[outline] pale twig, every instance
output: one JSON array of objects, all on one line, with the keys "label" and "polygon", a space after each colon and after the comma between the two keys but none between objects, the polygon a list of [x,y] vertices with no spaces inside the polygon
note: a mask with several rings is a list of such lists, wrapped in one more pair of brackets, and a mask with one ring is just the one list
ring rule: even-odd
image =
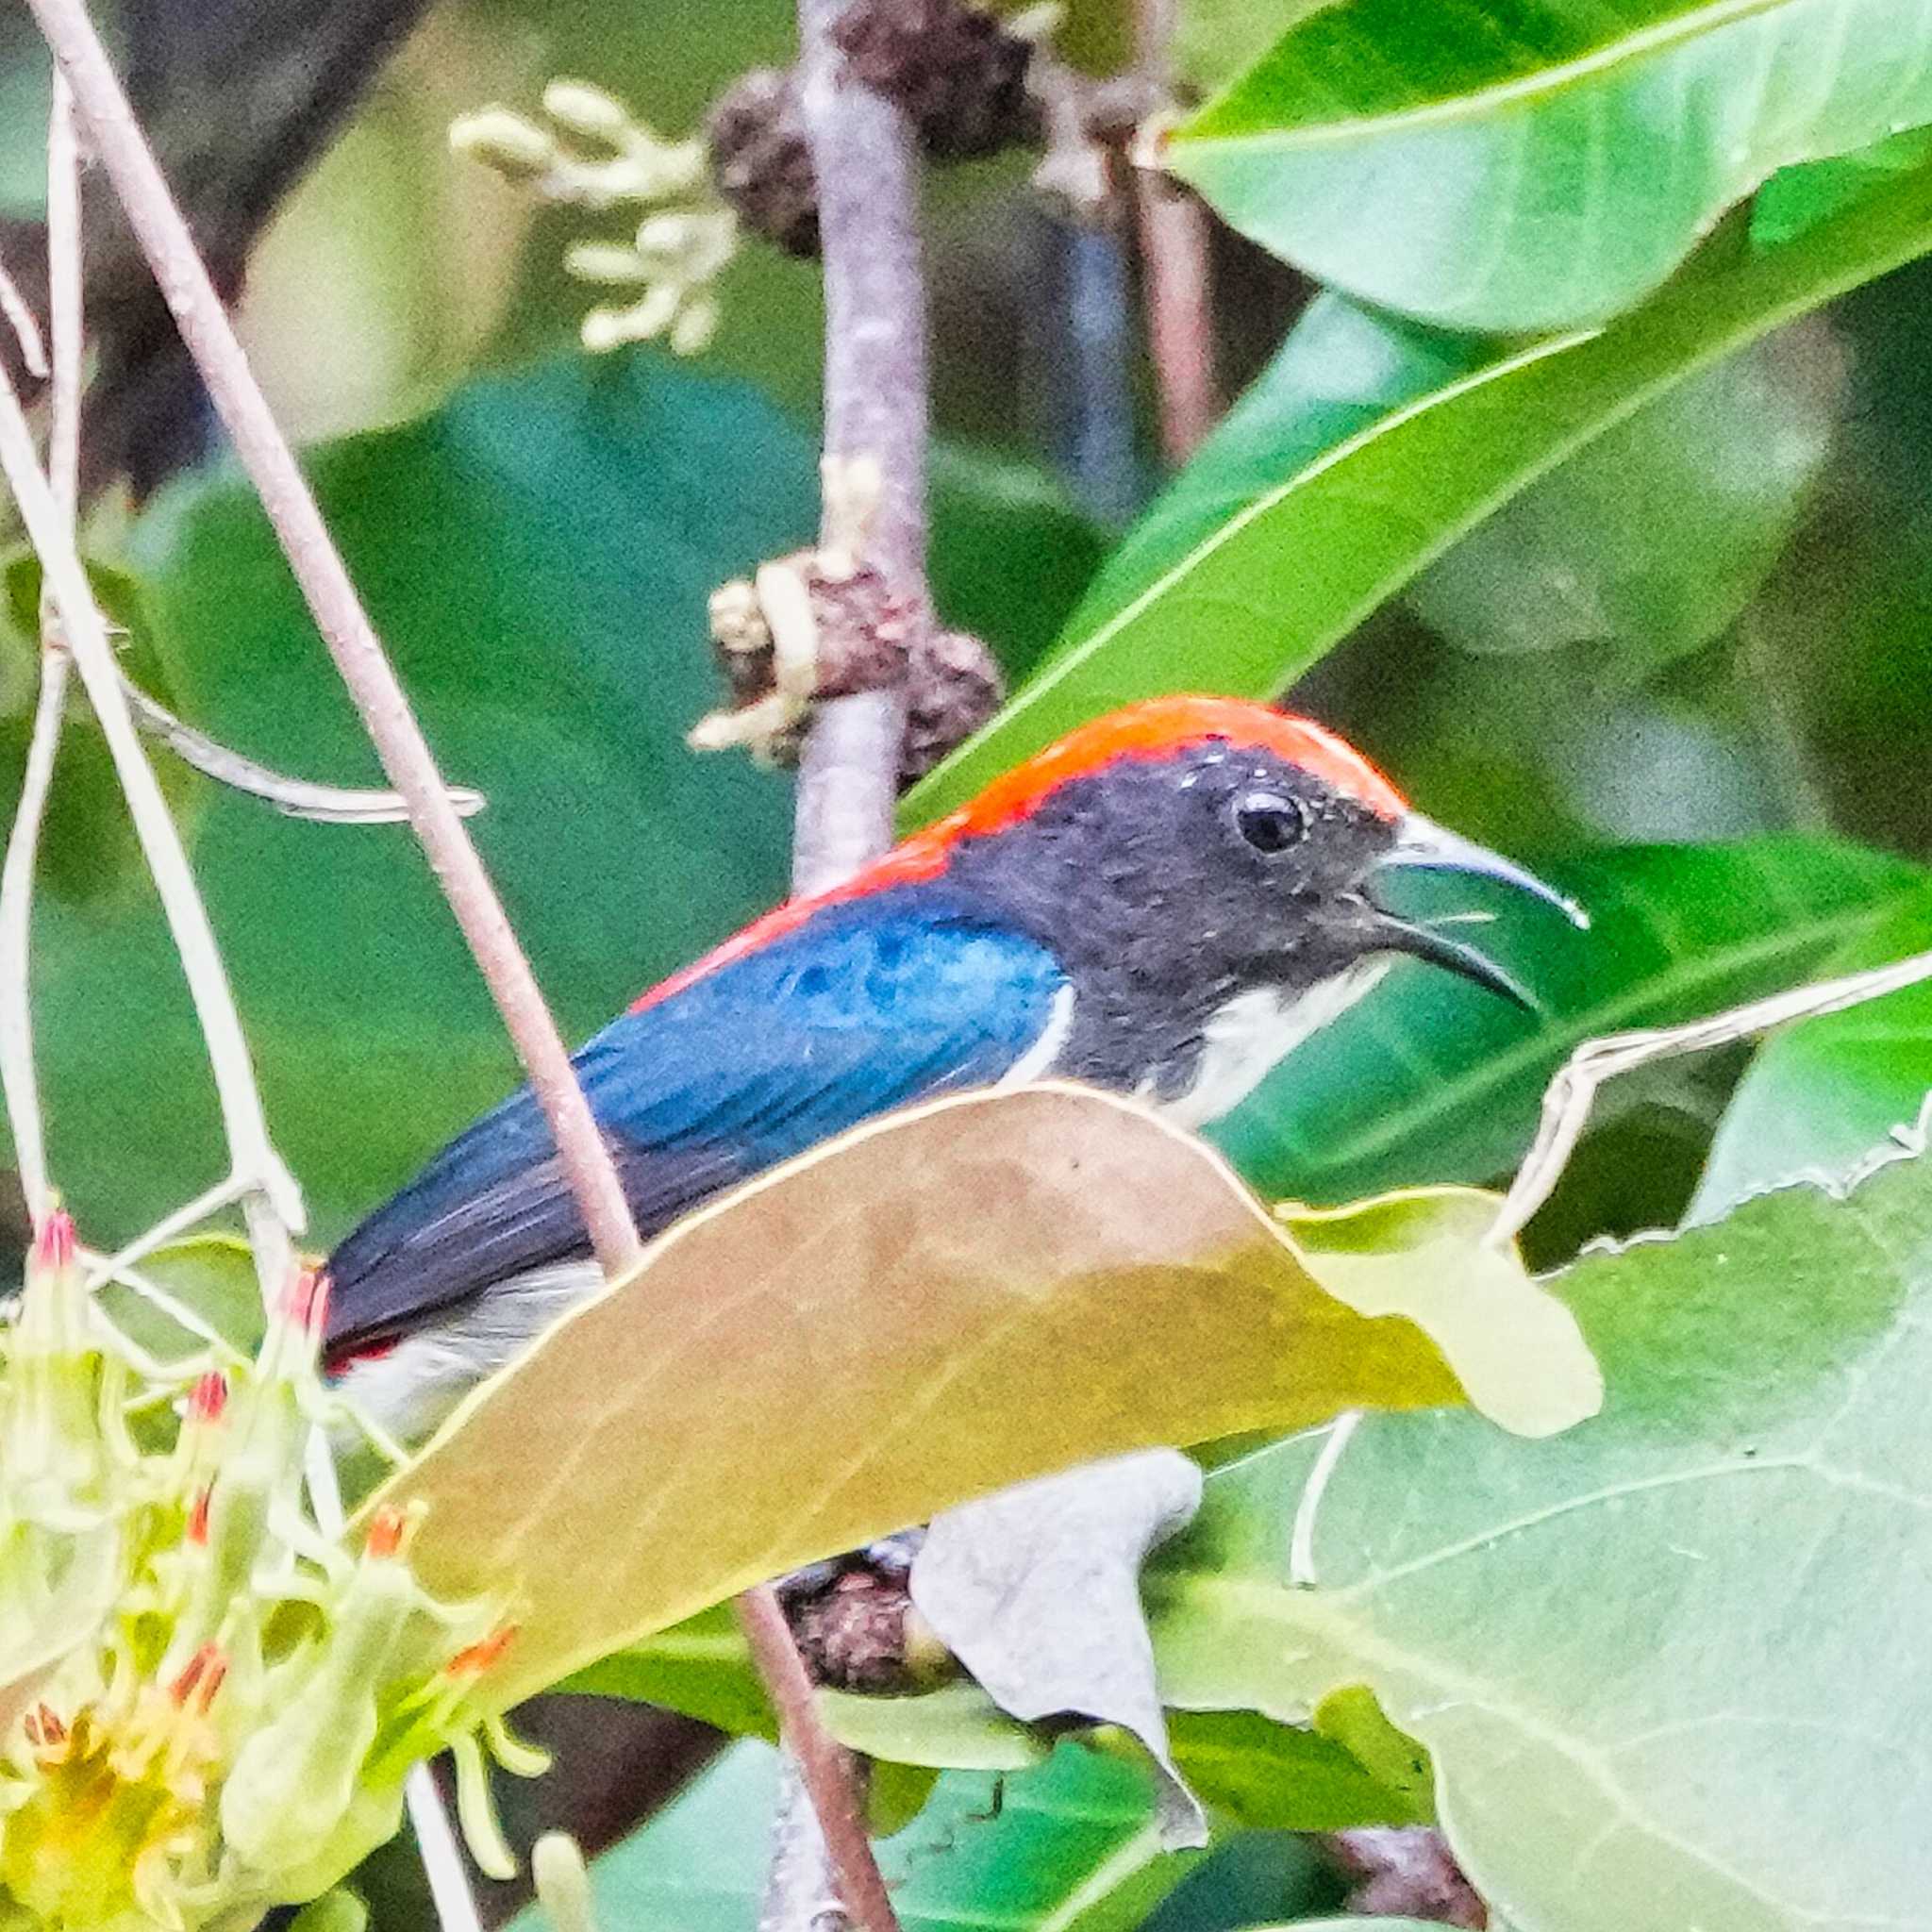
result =
[{"label": "pale twig", "polygon": [[1218,422],[1224,407],[1217,376],[1208,218],[1200,201],[1162,175],[1138,170],[1135,181],[1143,302],[1150,359],[1156,380],[1159,433],[1163,453],[1171,465],[1179,466],[1191,456]]},{"label": "pale twig", "polygon": [[[143,752],[124,697],[110,642],[61,510],[39,464],[27,419],[13,383],[0,371],[0,465],[40,560],[64,637],[107,743],[184,971],[205,1038],[224,1118],[233,1175],[291,1226],[300,1226],[301,1206],[295,1184],[270,1142],[244,1036],[212,932],[176,829]],[[281,1283],[264,1283],[265,1291],[278,1292]]]},{"label": "pale twig", "polygon": [[47,470],[52,489],[71,529],[78,516],[83,353],[83,232],[80,198],[80,158],[72,92],[63,75],[54,75],[48,145],[47,217],[52,356]]},{"label": "pale twig", "polygon": [[[818,186],[825,308],[823,547],[837,554],[854,546],[856,495],[865,496],[864,557],[922,623],[931,622],[925,576],[928,410],[924,298],[918,218],[917,145],[906,112],[858,80],[833,35],[846,0],[798,0],[800,110]],[[897,1922],[866,1832],[860,1769],[826,1731],[805,1667],[774,1593],[767,1586],[741,1597],[737,1611],[798,1775],[781,1788],[772,1875],[760,1932],[810,1932],[846,1918],[867,1932],[896,1932]],[[906,714],[903,690],[863,692],[817,707],[801,748],[794,816],[792,891],[805,895],[838,884],[891,843]],[[818,1825],[794,1816],[802,1788]],[[831,1875],[844,1910],[824,1910]]]},{"label": "pale twig", "polygon": [[1538,1133],[1486,1238],[1499,1247],[1513,1240],[1553,1192],[1588,1122],[1597,1091],[1610,1078],[1658,1059],[1722,1047],[1783,1024],[1843,1011],[1932,978],[1932,951],[1887,965],[1786,991],[1674,1027],[1626,1031],[1582,1042],[1552,1080],[1544,1095]]},{"label": "pale twig", "polygon": [[45,380],[50,374],[44,340],[37,318],[4,266],[0,264],[0,319],[6,322],[13,334],[21,352],[23,365],[28,375],[38,380]]},{"label": "pale twig", "polygon": [[99,164],[108,175],[241,461],[255,487],[391,782],[408,803],[412,826],[494,999],[554,1137],[562,1169],[606,1274],[621,1273],[641,1250],[625,1197],[564,1046],[496,893],[466,832],[398,680],[323,522],[318,507],[252,373],[219,296],[80,0],[28,0],[28,5],[74,90]]},{"label": "pale twig", "polygon": [[17,1169],[32,1225],[40,1227],[52,1205],[38,1086],[30,1007],[30,941],[33,883],[40,833],[58,751],[70,668],[64,653],[42,653],[41,685],[18,804],[0,873],[0,1071]]},{"label": "pale twig", "polygon": [[[796,1768],[799,1782],[809,1800],[837,1883],[845,1916],[863,1932],[897,1932],[897,1920],[868,1839],[857,1767],[850,1754],[831,1737],[818,1709],[814,1689],[774,1590],[768,1584],[743,1593],[736,1603],[738,1620],[756,1666],[778,1717],[781,1742]],[[779,1851],[796,1828],[781,1802],[778,1822]],[[799,1874],[798,1897],[821,1891],[808,1871]],[[805,1932],[799,1924],[767,1926],[761,1916],[761,1932]]]},{"label": "pale twig", "polygon": [[[70,664],[57,636],[43,624],[39,692],[19,798],[0,873],[0,1074],[17,1167],[31,1223],[38,1229],[52,1207],[33,1036],[30,989],[32,899],[40,840],[63,724]],[[19,337],[28,372],[52,379],[48,462],[57,503],[69,532],[75,530],[78,497],[78,438],[81,365],[81,240],[77,153],[70,92],[58,76],[54,85],[47,137],[49,270],[54,360],[50,370],[34,317],[1,273],[0,300]]]},{"label": "pale twig", "polygon": [[[1210,236],[1206,211],[1199,200],[1158,169],[1135,169],[1134,192],[1140,241],[1142,296],[1151,364],[1155,373],[1161,445],[1169,463],[1178,465],[1191,457],[1220,418],[1224,406],[1216,371],[1216,341],[1212,305]],[[1137,0],[1135,11],[1139,64],[1145,80],[1164,93],[1169,90],[1175,0]]]},{"label": "pale twig", "polygon": [[[376,789],[339,787],[283,774],[240,754],[182,721],[124,675],[124,689],[138,724],[190,766],[229,789],[264,800],[285,815],[315,823],[363,825],[405,822],[409,808],[397,791]],[[466,788],[449,787],[451,806],[462,816],[472,816],[487,803],[481,793]]]}]

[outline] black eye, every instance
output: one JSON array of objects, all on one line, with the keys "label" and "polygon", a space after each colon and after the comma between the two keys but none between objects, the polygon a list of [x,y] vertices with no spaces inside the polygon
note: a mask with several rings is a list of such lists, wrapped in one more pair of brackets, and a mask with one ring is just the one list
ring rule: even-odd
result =
[{"label": "black eye", "polygon": [[1307,828],[1307,809],[1300,801],[1274,792],[1256,791],[1240,796],[1234,807],[1236,824],[1243,839],[1257,851],[1269,855],[1280,853],[1298,841]]}]

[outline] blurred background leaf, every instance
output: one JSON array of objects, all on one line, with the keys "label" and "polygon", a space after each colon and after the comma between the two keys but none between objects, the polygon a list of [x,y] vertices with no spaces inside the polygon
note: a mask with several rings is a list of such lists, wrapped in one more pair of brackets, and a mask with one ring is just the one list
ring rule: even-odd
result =
[{"label": "blurred background leaf", "polygon": [[[1768,247],[1724,230],[1665,290],[1597,335],[1542,343],[1495,360],[1375,317],[1317,305],[1219,434],[1208,441],[1107,566],[1057,645],[1003,713],[908,795],[907,814],[917,819],[949,807],[1081,718],[1138,697],[1197,685],[1260,697],[1279,693],[1453,542],[1551,470],[1699,371],[1920,253],[1932,240],[1932,169],[1885,176],[1835,218]],[[1742,508],[1718,523],[1729,541]]]}]

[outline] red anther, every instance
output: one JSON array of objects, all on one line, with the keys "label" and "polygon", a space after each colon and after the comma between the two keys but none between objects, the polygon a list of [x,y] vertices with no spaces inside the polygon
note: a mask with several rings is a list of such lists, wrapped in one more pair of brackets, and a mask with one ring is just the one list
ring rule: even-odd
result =
[{"label": "red anther", "polygon": [[43,1702],[25,1717],[24,1726],[28,1741],[38,1749],[51,1748],[66,1741],[67,1726],[52,1707]]},{"label": "red anther", "polygon": [[409,1525],[409,1520],[406,1512],[398,1506],[387,1505],[376,1509],[371,1518],[365,1546],[370,1557],[380,1559],[394,1558],[401,1552]]},{"label": "red anther", "polygon": [[68,1268],[74,1265],[76,1256],[76,1235],[72,1216],[64,1209],[57,1208],[48,1214],[37,1232],[33,1258],[39,1268],[51,1271]]},{"label": "red anther", "polygon": [[213,1423],[220,1419],[225,1410],[229,1391],[227,1380],[221,1373],[210,1371],[201,1375],[192,1388],[188,1407],[189,1419],[193,1422]]},{"label": "red anther", "polygon": [[205,1486],[197,1493],[192,1503],[186,1530],[187,1540],[192,1544],[205,1546],[208,1541],[211,1486]]},{"label": "red anther", "polygon": [[478,1676],[498,1661],[517,1635],[517,1625],[506,1624],[455,1654],[444,1666],[444,1673],[451,1676]]},{"label": "red anther", "polygon": [[193,1700],[199,1708],[206,1710],[219,1689],[227,1670],[227,1660],[218,1645],[210,1641],[199,1648],[169,1688],[169,1693],[175,1705],[185,1707]]},{"label": "red anther", "polygon": [[310,1332],[320,1331],[325,1314],[328,1287],[326,1275],[312,1270],[301,1270],[291,1283],[284,1301],[284,1315],[292,1324]]}]

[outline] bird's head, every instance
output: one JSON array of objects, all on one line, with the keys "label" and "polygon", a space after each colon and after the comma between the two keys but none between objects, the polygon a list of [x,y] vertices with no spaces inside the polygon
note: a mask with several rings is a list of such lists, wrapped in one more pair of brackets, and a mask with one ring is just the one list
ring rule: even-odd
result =
[{"label": "bird's head", "polygon": [[1405,953],[1526,1006],[1529,997],[1493,958],[1443,925],[1405,920],[1383,902],[1391,874],[1418,867],[1497,882],[1545,902],[1581,926],[1582,912],[1518,866],[1428,822],[1360,755],[1323,727],[1256,704],[1211,697],[1170,697],[1135,705],[1078,729],[910,842],[943,859],[946,884],[987,901],[1048,943],[1072,971],[1076,1036],[1059,1068],[1140,1090],[1196,1122],[1224,1112],[1284,1054],[1365,992]]}]

